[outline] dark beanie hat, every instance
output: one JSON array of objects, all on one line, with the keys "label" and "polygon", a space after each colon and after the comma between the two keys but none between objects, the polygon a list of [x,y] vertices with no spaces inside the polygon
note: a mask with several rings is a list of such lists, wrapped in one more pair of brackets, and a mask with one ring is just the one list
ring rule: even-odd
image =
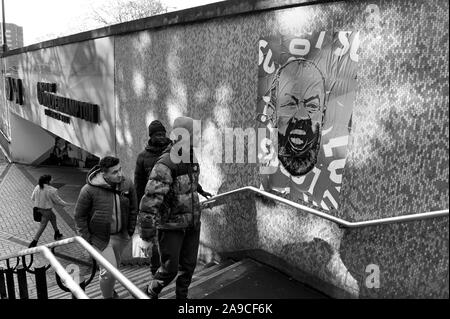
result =
[{"label": "dark beanie hat", "polygon": [[166,131],[165,127],[163,125],[160,121],[156,120],[155,120],[151,122],[148,128],[149,132],[149,136],[151,137],[154,133],[159,132],[161,131],[165,133]]}]

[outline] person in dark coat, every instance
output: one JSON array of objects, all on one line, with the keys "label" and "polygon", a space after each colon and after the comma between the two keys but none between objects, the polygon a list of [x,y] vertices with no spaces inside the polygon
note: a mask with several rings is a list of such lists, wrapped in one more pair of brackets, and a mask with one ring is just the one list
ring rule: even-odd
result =
[{"label": "person in dark coat", "polygon": [[152,299],[156,299],[161,291],[166,286],[179,274],[176,281],[176,299],[187,299],[188,290],[197,261],[200,232],[200,211],[199,194],[206,198],[211,197],[211,194],[203,190],[198,181],[200,168],[194,153],[193,142],[193,119],[188,117],[180,117],[174,120],[173,129],[183,129],[189,133],[190,139],[178,139],[172,148],[167,148],[152,169],[145,189],[145,193],[140,202],[139,220],[142,240],[146,240],[153,228],[157,228],[157,234],[161,265],[146,288],[146,292]]},{"label": "person in dark coat", "polygon": [[[132,181],[123,175],[119,158],[107,156],[100,160],[99,164],[93,167],[87,175],[87,182],[81,190],[75,208],[75,224],[77,233],[94,246],[114,267],[118,268],[121,260],[121,255],[135,229],[137,214],[137,201],[135,189]],[[100,288],[104,299],[119,298],[114,288],[116,280],[107,269],[100,265]]]},{"label": "person in dark coat", "polygon": [[[144,194],[146,184],[151,171],[154,165],[165,149],[171,145],[171,140],[166,137],[166,129],[160,121],[155,120],[150,123],[148,128],[149,140],[144,150],[140,153],[138,155],[136,162],[134,177],[134,183],[136,188],[137,198],[139,202]],[[151,245],[149,246],[150,262],[150,267],[152,275],[155,274],[160,265],[160,259],[156,239],[156,232],[147,236]]]}]

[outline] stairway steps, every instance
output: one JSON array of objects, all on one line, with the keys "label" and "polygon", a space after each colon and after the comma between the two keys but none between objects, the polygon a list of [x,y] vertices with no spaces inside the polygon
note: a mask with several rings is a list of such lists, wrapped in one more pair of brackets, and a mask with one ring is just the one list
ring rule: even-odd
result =
[{"label": "stairway steps", "polygon": [[[123,275],[139,288],[143,289],[150,279],[150,270],[148,265],[127,265],[119,268]],[[213,266],[205,267],[205,265],[199,264],[196,271],[193,276],[192,283],[196,282],[200,278],[207,276],[211,273],[221,269],[232,263],[231,261],[225,261],[225,262],[212,265]],[[48,279],[48,284],[53,284],[48,287],[48,295],[49,299],[71,299],[72,297],[71,292],[66,292],[59,288],[54,279],[51,283]],[[92,281],[87,287],[85,291],[89,298],[94,299],[102,299],[101,292],[99,288],[98,271]],[[116,290],[123,299],[134,298],[120,283],[116,283]],[[162,295],[175,291],[175,281],[165,288]],[[30,286],[30,293],[29,295],[30,299],[36,299],[37,297],[34,285]],[[88,278],[88,275],[83,278]]]},{"label": "stairway steps", "polygon": [[[200,278],[194,282],[192,282],[189,289],[191,290],[192,288],[197,286],[205,282],[210,281],[214,278],[230,271],[234,271],[237,268],[242,265],[242,262],[237,262],[230,265],[216,269],[216,271],[211,272],[206,276],[204,276]],[[160,298],[163,299],[174,299],[175,297],[175,292],[174,290],[161,295]]]},{"label": "stairway steps", "polygon": [[311,288],[306,286],[274,268],[265,265],[251,259],[244,259],[237,265],[231,269],[193,286],[189,290],[190,298],[195,299],[319,299],[328,298],[327,296]]},{"label": "stairway steps", "polygon": [[[250,259],[244,259],[238,262],[228,260],[211,266],[199,265],[196,269],[189,290],[189,299],[251,299],[282,298],[293,299],[328,298],[322,294],[296,281],[275,269]],[[138,288],[143,289],[150,279],[150,271],[148,266],[134,265],[121,267],[122,274],[135,284]],[[90,299],[101,299],[102,297],[99,287],[98,272],[86,289],[86,293]],[[56,284],[48,288],[49,299],[72,299],[71,293],[62,291]],[[160,299],[175,299],[175,281],[168,285],[160,295]],[[119,282],[116,286],[116,290],[122,299],[130,299],[134,298]],[[30,299],[36,299],[36,293],[30,289]]]},{"label": "stairway steps", "polygon": [[[227,260],[223,262],[215,264],[211,266],[203,268],[202,270],[198,272],[194,272],[192,279],[191,284],[192,285],[199,280],[206,277],[211,275],[211,274],[229,266],[233,263],[231,260]],[[170,294],[175,294],[176,284],[175,279],[173,282],[166,287],[164,289],[161,293],[160,296],[161,299],[166,299],[168,298],[164,297]]]},{"label": "stairway steps", "polygon": [[[228,260],[221,263],[215,264],[206,268],[205,265],[199,264],[196,269],[193,276],[191,284],[195,283],[199,279],[209,275],[211,273],[221,269],[227,266],[233,262]],[[160,295],[161,298],[167,294],[175,292],[176,284],[175,280],[170,284],[164,288]],[[140,289],[144,290],[150,279],[148,275],[141,280],[131,280]],[[124,290],[123,294],[120,294],[123,299],[134,298],[128,291]],[[119,290],[116,291],[120,293]]]}]

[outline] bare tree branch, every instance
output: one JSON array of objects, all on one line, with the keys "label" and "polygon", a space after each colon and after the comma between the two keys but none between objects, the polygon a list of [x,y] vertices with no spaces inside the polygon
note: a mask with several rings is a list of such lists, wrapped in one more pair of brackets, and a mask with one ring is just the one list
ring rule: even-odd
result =
[{"label": "bare tree branch", "polygon": [[104,26],[114,24],[121,23],[147,17],[167,12],[168,8],[158,0],[113,0],[103,4],[101,8],[92,8],[91,13],[88,17],[95,22]]}]

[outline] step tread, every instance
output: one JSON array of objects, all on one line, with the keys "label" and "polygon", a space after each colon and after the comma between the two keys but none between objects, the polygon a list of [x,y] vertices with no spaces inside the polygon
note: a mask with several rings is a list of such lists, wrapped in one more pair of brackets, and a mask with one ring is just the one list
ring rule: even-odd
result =
[{"label": "step tread", "polygon": [[[148,265],[125,265],[120,268],[121,273],[134,284],[139,288],[143,288],[150,278],[150,270]],[[199,264],[198,271],[195,272],[193,278],[193,282],[204,276],[209,274],[228,265],[231,261],[227,261],[223,263],[219,263],[209,267],[202,267],[203,265]],[[71,293],[63,291],[53,279],[52,285],[48,287],[48,295],[49,299],[71,299],[72,297]],[[98,272],[97,272],[92,281],[87,287],[85,291],[89,298],[96,299],[101,297],[101,293],[99,289]],[[116,286],[116,290],[122,298],[134,298],[119,282]],[[29,299],[37,299],[37,294],[34,285],[30,285],[30,288]],[[175,283],[173,283],[164,289],[168,292],[175,289]],[[86,279],[90,276],[86,276],[84,278]]]},{"label": "step tread", "polygon": [[[231,271],[235,270],[237,268],[241,267],[244,263],[244,261],[240,261],[231,264],[226,267],[221,268],[214,272],[213,272],[206,276],[200,278],[196,281],[192,283],[191,282],[190,289],[199,285],[203,283],[211,280],[216,277],[220,276],[225,273]],[[171,291],[170,293],[162,294],[161,294],[160,298],[163,299],[170,299],[175,298],[175,291]]]}]

